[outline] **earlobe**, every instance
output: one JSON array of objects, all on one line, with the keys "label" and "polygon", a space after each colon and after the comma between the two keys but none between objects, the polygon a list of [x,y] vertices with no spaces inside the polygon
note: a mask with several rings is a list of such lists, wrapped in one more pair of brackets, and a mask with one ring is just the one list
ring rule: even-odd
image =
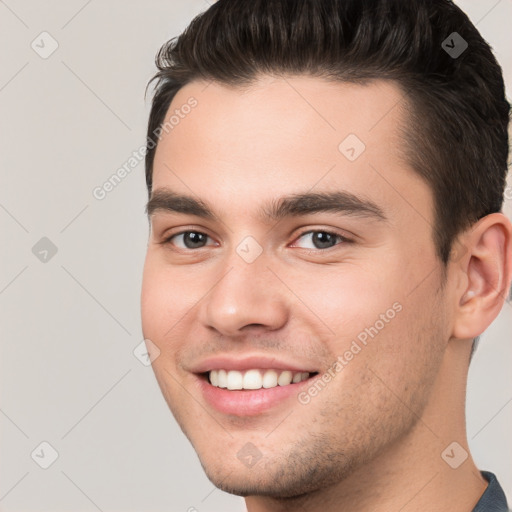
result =
[{"label": "earlobe", "polygon": [[468,232],[464,234],[465,244],[468,249],[459,271],[464,273],[465,288],[460,290],[455,313],[453,331],[452,336],[459,339],[472,339],[481,334],[489,326],[499,313],[508,294],[512,277],[512,225],[507,217],[500,213],[493,213],[479,220]]}]

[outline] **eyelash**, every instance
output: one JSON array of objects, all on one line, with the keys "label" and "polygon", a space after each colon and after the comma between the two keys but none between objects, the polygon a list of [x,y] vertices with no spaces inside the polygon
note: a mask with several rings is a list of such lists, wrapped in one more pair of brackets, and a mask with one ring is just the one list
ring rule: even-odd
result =
[{"label": "eyelash", "polygon": [[[319,233],[323,233],[338,238],[343,244],[338,243],[333,246],[323,249],[310,249],[300,248],[308,254],[313,253],[326,252],[334,249],[339,245],[343,245],[347,243],[353,243],[353,240],[346,237],[337,233],[331,231],[320,229],[313,230],[309,229],[297,235],[296,240],[297,240],[308,234]],[[167,237],[161,242],[158,242],[162,245],[172,245],[172,239],[180,235],[183,235],[189,233],[194,233],[204,235],[209,238],[211,238],[207,234],[200,231],[192,230],[185,230],[171,235]],[[191,252],[198,251],[206,247],[201,247],[194,249],[185,248],[187,249],[178,248],[178,250],[187,252]]]}]

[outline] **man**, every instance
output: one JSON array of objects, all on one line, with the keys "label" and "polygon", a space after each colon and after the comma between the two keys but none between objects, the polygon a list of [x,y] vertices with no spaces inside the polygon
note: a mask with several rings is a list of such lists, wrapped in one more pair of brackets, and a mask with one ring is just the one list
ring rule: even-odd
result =
[{"label": "man", "polygon": [[161,391],[181,428],[192,444],[209,479],[222,490],[245,497],[249,512],[290,510],[372,512],[440,510],[454,512],[507,511],[506,499],[494,474],[476,469],[467,444],[464,409],[467,374],[474,340],[493,322],[504,304],[512,278],[512,225],[501,212],[507,167],[509,106],[506,100],[501,70],[489,47],[463,12],[448,0],[220,0],[191,22],[184,34],[164,45],[157,56],[158,75],[149,123],[146,168],[151,229],[143,277],[142,323],[153,365]]}]

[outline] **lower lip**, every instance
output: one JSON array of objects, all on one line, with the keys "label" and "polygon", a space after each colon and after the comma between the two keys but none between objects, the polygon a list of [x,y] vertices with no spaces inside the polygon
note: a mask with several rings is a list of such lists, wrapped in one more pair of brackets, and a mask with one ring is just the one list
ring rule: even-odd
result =
[{"label": "lower lip", "polygon": [[310,386],[316,375],[298,383],[294,383],[284,386],[277,386],[273,388],[262,388],[258,390],[229,390],[211,385],[208,380],[202,377],[198,377],[200,389],[206,401],[219,412],[230,415],[243,416],[254,416],[262,413],[288,400],[292,397],[296,399],[297,395],[302,387]]}]

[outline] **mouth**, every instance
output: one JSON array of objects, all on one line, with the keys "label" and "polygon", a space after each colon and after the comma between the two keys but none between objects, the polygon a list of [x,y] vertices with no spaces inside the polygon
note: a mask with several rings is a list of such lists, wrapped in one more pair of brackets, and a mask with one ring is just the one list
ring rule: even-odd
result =
[{"label": "mouth", "polygon": [[311,385],[320,372],[314,372],[265,368],[255,368],[243,370],[233,370],[218,368],[196,374],[204,400],[211,407],[222,414],[240,417],[250,417],[273,411],[279,407],[288,407],[297,405],[297,396],[303,388]]},{"label": "mouth", "polygon": [[233,391],[238,390],[254,390],[275,388],[278,386],[287,386],[305,381],[318,374],[318,372],[297,371],[273,369],[259,369],[255,368],[242,371],[237,370],[217,369],[208,371],[200,374],[209,384],[217,388],[225,389]]}]

